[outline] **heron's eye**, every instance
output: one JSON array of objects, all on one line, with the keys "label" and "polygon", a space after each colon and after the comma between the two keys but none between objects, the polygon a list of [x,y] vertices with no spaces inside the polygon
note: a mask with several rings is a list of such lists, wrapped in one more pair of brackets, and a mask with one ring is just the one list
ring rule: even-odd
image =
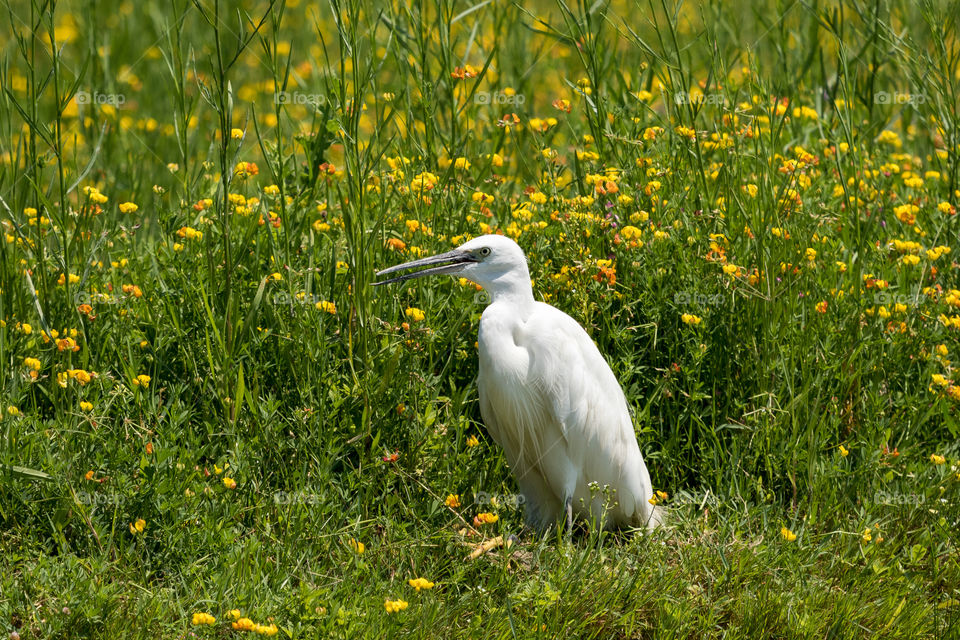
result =
[{"label": "heron's eye", "polygon": [[491,252],[490,248],[486,247],[482,247],[478,252],[481,257],[487,257]]}]

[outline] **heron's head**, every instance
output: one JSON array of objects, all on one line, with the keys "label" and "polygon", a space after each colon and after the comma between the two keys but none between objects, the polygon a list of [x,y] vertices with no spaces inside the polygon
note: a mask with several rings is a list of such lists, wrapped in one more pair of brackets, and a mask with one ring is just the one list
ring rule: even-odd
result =
[{"label": "heron's head", "polygon": [[[398,265],[378,272],[377,277],[399,271],[408,271],[408,273],[375,283],[377,285],[399,282],[428,275],[443,274],[452,274],[466,278],[480,285],[496,296],[497,290],[515,286],[530,286],[529,274],[525,256],[521,248],[512,240],[504,236],[494,235],[485,235],[470,240],[452,251]],[[421,270],[411,271],[422,267],[429,267]]]}]

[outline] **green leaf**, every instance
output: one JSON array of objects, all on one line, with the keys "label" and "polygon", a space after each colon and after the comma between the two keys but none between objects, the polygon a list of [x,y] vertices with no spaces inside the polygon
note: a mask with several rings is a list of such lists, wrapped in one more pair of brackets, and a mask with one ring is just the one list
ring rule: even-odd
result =
[{"label": "green leaf", "polygon": [[0,463],[0,470],[8,477],[12,476],[17,478],[24,479],[52,481],[53,477],[46,473],[41,471],[14,465],[8,465]]}]

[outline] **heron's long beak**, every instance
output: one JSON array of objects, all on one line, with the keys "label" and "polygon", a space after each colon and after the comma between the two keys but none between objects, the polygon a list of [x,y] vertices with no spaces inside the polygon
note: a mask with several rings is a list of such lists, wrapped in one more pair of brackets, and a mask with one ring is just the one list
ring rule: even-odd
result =
[{"label": "heron's long beak", "polygon": [[460,249],[456,249],[445,253],[405,263],[377,272],[376,276],[382,276],[390,273],[434,265],[434,267],[408,273],[382,281],[373,283],[374,286],[398,282],[429,275],[454,273],[463,268],[464,264],[478,262],[471,252]]}]

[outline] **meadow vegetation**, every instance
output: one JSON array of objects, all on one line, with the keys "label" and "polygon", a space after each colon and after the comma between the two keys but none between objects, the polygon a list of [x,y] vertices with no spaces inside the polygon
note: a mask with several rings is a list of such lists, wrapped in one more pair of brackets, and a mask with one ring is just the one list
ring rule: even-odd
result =
[{"label": "meadow vegetation", "polygon": [[[0,61],[0,631],[11,638],[429,637],[960,638],[960,445],[960,215],[960,17],[953,2],[894,0],[720,2],[360,2],[173,0],[169,2],[4,0]],[[506,233],[526,250],[537,297],[569,313],[587,329],[623,385],[668,525],[648,536],[580,527],[571,541],[524,531],[521,499],[502,455],[481,424],[476,394],[476,326],[488,298],[468,281],[438,278],[375,290],[374,271],[450,248],[481,233]],[[483,544],[513,534],[517,541],[483,553]]]}]

